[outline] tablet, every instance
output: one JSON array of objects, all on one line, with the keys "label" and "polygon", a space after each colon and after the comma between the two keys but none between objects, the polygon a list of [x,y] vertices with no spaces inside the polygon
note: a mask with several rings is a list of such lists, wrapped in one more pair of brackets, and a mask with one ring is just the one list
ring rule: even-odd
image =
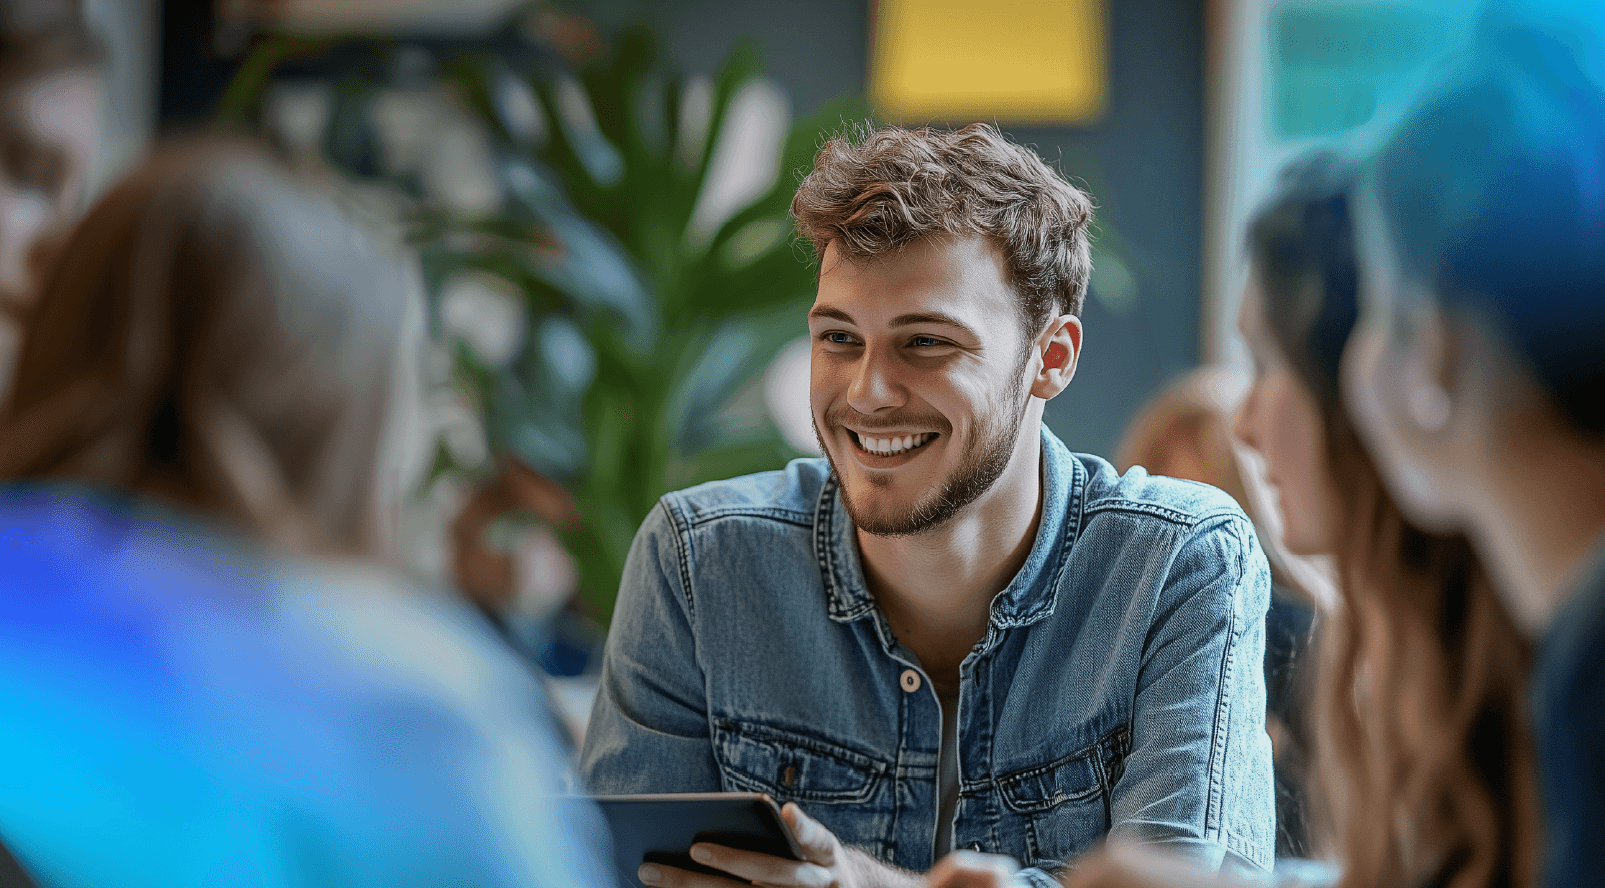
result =
[{"label": "tablet", "polygon": [[774,801],[764,793],[689,793],[681,794],[619,795],[593,797],[608,825],[613,839],[613,858],[620,885],[641,888],[636,873],[643,862],[660,863],[703,874],[726,875],[721,872],[693,862],[688,851],[693,843],[706,842],[798,861],[805,859]]}]

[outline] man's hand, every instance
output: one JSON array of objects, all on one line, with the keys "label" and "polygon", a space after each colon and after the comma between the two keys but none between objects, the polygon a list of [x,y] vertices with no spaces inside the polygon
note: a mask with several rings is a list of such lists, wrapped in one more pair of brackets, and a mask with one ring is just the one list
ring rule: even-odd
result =
[{"label": "man's hand", "polygon": [[1016,878],[1019,868],[1014,859],[1001,855],[986,854],[970,851],[958,851],[944,857],[929,873],[926,884],[927,888],[1013,888],[1019,884]]},{"label": "man's hand", "polygon": [[790,827],[805,857],[805,861],[796,861],[704,843],[693,845],[689,853],[699,863],[729,874],[734,879],[693,873],[673,867],[644,863],[637,872],[643,884],[662,888],[729,888],[733,885],[755,884],[767,888],[918,888],[922,882],[917,875],[882,864],[866,853],[843,845],[828,829],[805,815],[795,803],[788,803],[782,809],[782,816]]}]

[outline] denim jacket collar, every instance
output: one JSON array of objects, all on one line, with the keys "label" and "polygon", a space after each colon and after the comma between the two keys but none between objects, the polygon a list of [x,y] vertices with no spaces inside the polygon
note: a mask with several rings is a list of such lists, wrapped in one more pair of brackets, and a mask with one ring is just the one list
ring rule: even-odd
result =
[{"label": "denim jacket collar", "polygon": [[[1041,430],[1042,508],[1036,537],[1025,563],[1007,587],[992,600],[991,623],[997,629],[1027,626],[1052,615],[1060,576],[1081,523],[1087,470],[1044,425]],[[820,493],[814,520],[814,541],[831,619],[842,623],[875,613],[875,603],[865,581],[855,531],[842,499],[839,480],[833,471]]]}]

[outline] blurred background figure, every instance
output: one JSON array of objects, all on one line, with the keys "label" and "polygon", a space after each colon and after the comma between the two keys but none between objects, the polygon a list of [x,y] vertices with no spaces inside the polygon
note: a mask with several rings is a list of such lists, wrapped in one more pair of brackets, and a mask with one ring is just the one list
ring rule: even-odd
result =
[{"label": "blurred background figure", "polygon": [[18,325],[27,308],[40,263],[39,248],[48,235],[68,221],[78,207],[98,145],[103,49],[83,16],[78,0],[0,0],[0,393],[5,390],[20,333]]},{"label": "blurred background figure", "polygon": [[1248,375],[1223,368],[1205,367],[1191,372],[1172,383],[1142,407],[1116,450],[1116,463],[1123,471],[1140,464],[1151,474],[1195,480],[1219,487],[1241,501],[1248,499],[1246,482],[1230,431],[1231,420],[1250,382]]},{"label": "blurred background figure", "polygon": [[604,846],[583,809],[560,811],[542,797],[560,789],[560,755],[542,716],[539,687],[479,617],[451,599],[414,589],[393,570],[396,515],[425,463],[416,406],[421,323],[416,274],[401,254],[351,220],[326,192],[294,177],[243,142],[202,141],[163,149],[99,201],[67,241],[41,287],[0,423],[0,701],[9,729],[0,733],[0,837],[38,882],[52,886],[297,885],[602,885],[594,854]]},{"label": "blurred background figure", "polygon": [[1485,560],[1515,621],[1538,648],[1532,695],[1548,839],[1544,885],[1577,886],[1599,883],[1598,838],[1605,825],[1605,766],[1598,743],[1605,730],[1605,282],[1605,14],[1596,3],[1556,2],[1489,3],[1467,48],[1388,136],[1367,171],[1362,191],[1364,323],[1346,358],[1344,383],[1392,490],[1416,519],[1467,533]]},{"label": "blurred background figure", "polygon": [[1250,276],[1238,323],[1254,360],[1255,378],[1234,426],[1240,438],[1264,457],[1281,512],[1284,544],[1294,554],[1329,554],[1334,560],[1339,598],[1319,616],[1312,725],[1317,851],[1339,863],[1341,886],[1423,885],[1492,886],[1535,885],[1539,826],[1533,756],[1523,694],[1531,654],[1464,538],[1430,534],[1409,523],[1391,500],[1338,395],[1339,360],[1355,324],[1357,271],[1350,208],[1351,167],[1337,156],[1321,153],[1296,161],[1284,171],[1277,190],[1251,221],[1248,234]]},{"label": "blurred background figure", "polygon": [[1247,374],[1213,367],[1195,370],[1170,385],[1145,406],[1117,450],[1116,465],[1123,472],[1140,465],[1151,474],[1188,479],[1221,488],[1238,501],[1253,520],[1271,564],[1273,599],[1266,618],[1265,675],[1267,698],[1266,730],[1271,736],[1275,756],[1277,807],[1277,858],[1310,855],[1305,787],[1309,779],[1307,716],[1309,694],[1306,656],[1314,612],[1312,602],[1331,595],[1317,567],[1291,559],[1277,540],[1280,520],[1265,513],[1272,501],[1256,466],[1242,459],[1230,426],[1253,379]]}]

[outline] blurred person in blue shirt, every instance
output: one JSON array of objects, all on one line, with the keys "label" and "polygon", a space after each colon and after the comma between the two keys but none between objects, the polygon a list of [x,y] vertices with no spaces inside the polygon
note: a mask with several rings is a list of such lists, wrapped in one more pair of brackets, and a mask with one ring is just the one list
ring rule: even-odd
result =
[{"label": "blurred person in blue shirt", "polygon": [[421,327],[412,265],[348,218],[329,196],[241,143],[206,141],[163,149],[103,198],[74,231],[42,285],[0,421],[0,792],[0,838],[42,886],[519,886],[604,884],[594,819],[585,808],[556,806],[559,760],[535,682],[482,620],[449,597],[414,588],[384,567],[402,494],[421,466],[422,442],[408,420]]},{"label": "blurred person in blue shirt", "polygon": [[[604,659],[601,691],[582,752],[581,775],[595,793],[756,790],[782,801],[809,859],[802,864],[705,845],[693,848],[715,869],[769,884],[907,885],[954,847],[1011,854],[1036,885],[1110,834],[1175,847],[1210,866],[1259,870],[1272,863],[1275,823],[1262,661],[1270,573],[1250,522],[1228,495],[1202,484],[1117,471],[1103,458],[1073,453],[1042,424],[1044,405],[1071,382],[1083,342],[1079,314],[1090,269],[1091,200],[1028,150],[982,124],[955,131],[886,127],[828,141],[794,200],[792,213],[819,256],[818,294],[810,313],[812,418],[827,459],[798,459],[784,469],[667,494],[635,537]],[[651,885],[730,884],[654,865],[641,873]]]},{"label": "blurred person in blue shirt", "polygon": [[1483,555],[1516,622],[1538,645],[1531,699],[1548,838],[1543,881],[1554,888],[1601,884],[1599,840],[1605,829],[1605,575],[1605,9],[1582,0],[1536,0],[1487,5],[1466,47],[1393,129],[1376,153],[1359,190],[1363,318],[1345,359],[1345,388],[1395,495],[1416,519],[1430,526],[1463,529]]}]

